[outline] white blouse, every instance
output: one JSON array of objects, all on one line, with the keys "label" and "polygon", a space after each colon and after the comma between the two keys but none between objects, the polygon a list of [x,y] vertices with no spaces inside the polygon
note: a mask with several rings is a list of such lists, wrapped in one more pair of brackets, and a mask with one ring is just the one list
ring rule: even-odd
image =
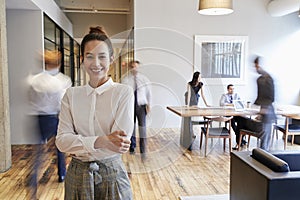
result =
[{"label": "white blouse", "polygon": [[113,156],[118,154],[107,149],[95,149],[94,144],[97,137],[107,135],[118,130],[122,130],[127,134],[127,138],[130,139],[133,131],[134,123],[134,97],[133,90],[124,84],[114,83],[110,78],[106,83],[95,89],[88,85],[69,88],[64,96],[62,100],[59,118],[58,132],[56,138],[56,145],[60,151],[72,154],[77,158],[83,161],[90,161],[99,160]]}]

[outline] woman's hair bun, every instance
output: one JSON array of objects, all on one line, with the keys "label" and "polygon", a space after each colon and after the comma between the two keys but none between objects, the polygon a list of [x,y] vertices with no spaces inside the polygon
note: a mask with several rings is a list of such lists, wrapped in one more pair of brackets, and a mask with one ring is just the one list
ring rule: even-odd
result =
[{"label": "woman's hair bun", "polygon": [[95,26],[97,27],[90,27],[89,35],[90,34],[96,34],[107,35],[107,34],[103,27],[99,26]]}]

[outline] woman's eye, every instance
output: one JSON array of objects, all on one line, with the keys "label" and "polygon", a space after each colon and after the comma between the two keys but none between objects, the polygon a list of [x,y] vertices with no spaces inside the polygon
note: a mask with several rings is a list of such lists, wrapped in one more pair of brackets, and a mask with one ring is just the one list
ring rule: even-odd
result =
[{"label": "woman's eye", "polygon": [[98,59],[101,60],[106,60],[108,58],[105,56],[99,56]]},{"label": "woman's eye", "polygon": [[91,55],[87,55],[86,58],[88,59],[92,59],[95,58]]}]

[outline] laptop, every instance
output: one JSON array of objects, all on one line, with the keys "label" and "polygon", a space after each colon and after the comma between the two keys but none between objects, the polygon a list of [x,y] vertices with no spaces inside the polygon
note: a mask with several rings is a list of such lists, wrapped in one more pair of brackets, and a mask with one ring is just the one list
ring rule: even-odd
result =
[{"label": "laptop", "polygon": [[235,111],[244,111],[245,110],[245,106],[243,101],[241,100],[234,100],[233,102]]}]

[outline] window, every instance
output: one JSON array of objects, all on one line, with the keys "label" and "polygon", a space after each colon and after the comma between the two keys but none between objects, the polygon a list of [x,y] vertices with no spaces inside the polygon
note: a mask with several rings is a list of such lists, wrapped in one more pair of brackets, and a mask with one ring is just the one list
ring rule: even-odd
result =
[{"label": "window", "polygon": [[80,45],[71,37],[52,21],[48,16],[44,15],[44,48],[48,50],[60,50],[63,56],[62,61],[61,72],[71,77],[71,78],[73,85],[80,85],[84,83],[81,79],[80,74],[81,76],[80,69],[80,55],[79,53]]}]

